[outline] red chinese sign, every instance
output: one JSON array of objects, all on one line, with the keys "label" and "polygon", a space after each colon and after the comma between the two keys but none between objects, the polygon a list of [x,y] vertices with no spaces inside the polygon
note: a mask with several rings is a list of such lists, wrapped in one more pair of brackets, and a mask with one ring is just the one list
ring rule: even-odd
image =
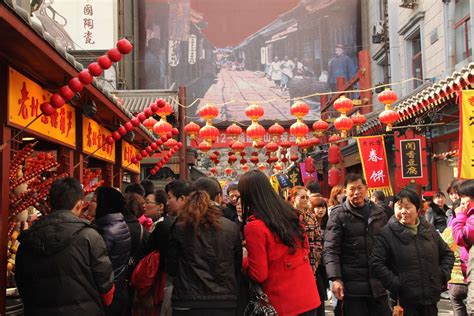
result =
[{"label": "red chinese sign", "polygon": [[403,136],[399,136],[399,132],[395,132],[396,158],[396,171],[395,173],[397,186],[401,188],[410,184],[415,183],[425,187],[428,183],[428,176],[426,152],[426,141],[425,136],[417,135],[409,128]]},{"label": "red chinese sign", "polygon": [[83,150],[86,154],[90,154],[94,152],[93,157],[99,158],[110,162],[115,163],[115,143],[111,144],[107,144],[105,140],[107,136],[111,136],[113,132],[111,132],[104,127],[100,125],[96,122],[83,116]]},{"label": "red chinese sign", "polygon": [[393,195],[392,191],[388,169],[386,154],[383,136],[369,136],[367,137],[361,137],[357,138],[361,163],[363,168],[366,181],[370,192],[377,190],[382,190],[388,195]]},{"label": "red chinese sign", "polygon": [[[8,123],[16,127],[24,127],[41,114],[40,105],[50,99],[51,93],[44,89],[39,85],[10,67],[9,72],[9,88],[8,111]],[[75,109],[66,103],[62,108],[56,110],[54,114],[50,116],[42,116],[26,129],[32,132],[49,137],[67,146],[74,148],[76,147],[76,132]]]},{"label": "red chinese sign", "polygon": [[139,152],[138,149],[127,142],[122,140],[122,166],[123,168],[136,173],[140,173],[140,161],[135,164],[132,163],[132,158],[136,156]]}]

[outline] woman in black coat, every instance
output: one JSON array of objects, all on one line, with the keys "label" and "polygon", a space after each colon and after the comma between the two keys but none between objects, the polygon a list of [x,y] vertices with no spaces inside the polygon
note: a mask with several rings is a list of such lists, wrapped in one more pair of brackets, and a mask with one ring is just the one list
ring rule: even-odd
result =
[{"label": "woman in black coat", "polygon": [[131,238],[129,229],[122,213],[125,205],[123,195],[116,189],[109,187],[100,187],[96,189],[95,197],[97,204],[95,225],[98,226],[100,232],[105,241],[114,272],[114,276],[115,292],[113,302],[105,311],[107,315],[123,315],[126,309],[127,301],[126,280],[129,258],[130,260],[131,242]]},{"label": "woman in black coat", "polygon": [[433,227],[424,218],[417,216],[421,204],[419,196],[411,190],[403,190],[394,198],[394,208],[395,214],[377,237],[370,263],[371,271],[381,282],[399,301],[404,310],[404,316],[421,315],[437,315],[437,304],[439,300],[443,285],[449,280],[454,261],[454,254]]}]

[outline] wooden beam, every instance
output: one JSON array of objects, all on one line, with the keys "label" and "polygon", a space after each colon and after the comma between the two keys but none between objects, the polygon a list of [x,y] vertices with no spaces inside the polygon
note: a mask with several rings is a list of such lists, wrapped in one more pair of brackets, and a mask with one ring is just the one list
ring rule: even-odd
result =
[{"label": "wooden beam", "polygon": [[[183,145],[178,152],[179,156],[179,160],[180,178],[182,180],[189,180],[189,172],[187,158],[187,154],[186,135],[184,131],[186,111],[186,108],[182,106],[178,106],[178,120],[179,136],[179,140]],[[186,87],[182,86],[179,88],[178,97],[180,105],[186,105]]]}]

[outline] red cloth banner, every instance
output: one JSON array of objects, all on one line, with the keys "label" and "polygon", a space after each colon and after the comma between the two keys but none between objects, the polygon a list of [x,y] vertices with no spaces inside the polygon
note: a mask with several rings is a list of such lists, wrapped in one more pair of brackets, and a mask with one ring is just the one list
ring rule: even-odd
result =
[{"label": "red cloth banner", "polygon": [[361,137],[357,138],[358,147],[365,178],[367,182],[369,193],[371,193],[376,190],[382,190],[387,195],[394,195],[391,187],[387,161],[383,136],[369,136],[367,137]]}]

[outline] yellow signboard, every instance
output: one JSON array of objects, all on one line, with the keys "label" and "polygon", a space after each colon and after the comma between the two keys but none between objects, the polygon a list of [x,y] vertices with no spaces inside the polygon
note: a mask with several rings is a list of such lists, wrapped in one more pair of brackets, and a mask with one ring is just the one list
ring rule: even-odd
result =
[{"label": "yellow signboard", "polygon": [[140,173],[140,161],[135,164],[132,163],[132,157],[134,157],[139,153],[138,149],[133,146],[127,142],[122,140],[122,167],[128,170],[136,173]]},{"label": "yellow signboard", "polygon": [[112,135],[112,133],[104,127],[100,125],[96,122],[83,116],[83,149],[84,153],[89,154],[96,152],[91,156],[114,163],[115,163],[115,143],[111,144],[107,144],[105,140],[107,137]]},{"label": "yellow signboard", "polygon": [[[49,100],[51,93],[44,89],[39,85],[10,67],[9,70],[8,124],[20,128],[24,127],[41,114],[40,105],[44,102]],[[40,135],[46,136],[72,148],[76,148],[76,128],[75,109],[66,103],[64,106],[56,110],[56,113],[48,117],[43,115],[27,128],[27,130]]]},{"label": "yellow signboard", "polygon": [[474,104],[474,90],[464,90],[462,93],[462,103],[460,107],[460,120],[459,143],[460,145],[458,171],[459,172],[458,177],[464,179],[474,179]]}]

